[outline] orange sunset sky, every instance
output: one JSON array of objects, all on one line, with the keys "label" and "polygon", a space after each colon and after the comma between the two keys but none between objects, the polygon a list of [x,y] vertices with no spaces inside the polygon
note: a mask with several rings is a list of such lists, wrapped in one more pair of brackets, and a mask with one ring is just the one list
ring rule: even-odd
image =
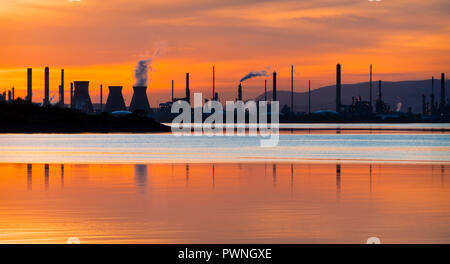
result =
[{"label": "orange sunset sky", "polygon": [[[196,0],[0,0],[0,92],[15,86],[16,97],[24,97],[26,93],[26,67],[33,67],[33,100],[40,103],[43,97],[44,67],[50,66],[50,96],[57,95],[61,68],[65,68],[66,102],[69,94],[69,82],[77,80],[89,80],[92,101],[97,104],[99,97],[99,85],[123,85],[126,104],[130,102],[136,62],[152,56],[156,49],[161,48],[160,55],[153,58],[148,93],[151,106],[170,99],[170,82],[175,79],[175,97],[184,97],[185,72],[191,72],[191,92],[206,92],[205,96],[211,97],[212,65],[216,66],[216,88],[221,99],[235,99],[239,79],[251,71],[267,70],[279,72],[279,90],[289,90],[290,64],[295,66],[295,91],[307,90],[307,80],[311,79],[313,89],[335,83],[335,63],[342,63],[343,83],[368,81],[369,63],[374,65],[374,79],[395,80],[427,79],[450,70],[450,0],[384,0],[377,2],[362,0],[299,0],[295,1],[231,0],[224,1]],[[253,98],[264,91],[264,78],[256,78],[244,82],[244,97]]]}]

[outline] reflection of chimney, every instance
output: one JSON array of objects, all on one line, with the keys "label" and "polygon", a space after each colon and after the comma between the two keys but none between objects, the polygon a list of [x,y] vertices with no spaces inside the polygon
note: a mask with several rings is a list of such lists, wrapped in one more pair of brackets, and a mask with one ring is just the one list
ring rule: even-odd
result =
[{"label": "reflection of chimney", "polygon": [[444,109],[445,103],[445,75],[443,72],[441,75],[441,96],[440,103],[441,111],[445,110]]},{"label": "reflection of chimney", "polygon": [[27,182],[28,190],[31,190],[32,188],[32,164],[27,164]]},{"label": "reflection of chimney", "polygon": [[189,80],[189,73],[186,73],[186,99],[189,104],[190,104],[190,95]]},{"label": "reflection of chimney", "polygon": [[238,87],[238,101],[242,101],[242,87],[241,82]]},{"label": "reflection of chimney", "polygon": [[276,80],[276,72],[273,72],[273,99],[271,100],[276,101],[277,99]]},{"label": "reflection of chimney", "polygon": [[337,64],[336,69],[336,112],[340,112],[341,108],[341,65],[339,64]]},{"label": "reflection of chimney", "polygon": [[48,105],[49,103],[49,67],[45,67],[45,90],[44,105]]},{"label": "reflection of chimney", "polygon": [[341,164],[336,164],[336,192],[339,194],[341,191]]},{"label": "reflection of chimney", "polygon": [[59,93],[59,103],[63,108],[64,106],[64,69],[62,69],[61,72],[61,83]]},{"label": "reflection of chimney", "polygon": [[26,96],[27,101],[32,102],[32,68],[28,68],[27,71],[27,98]]}]

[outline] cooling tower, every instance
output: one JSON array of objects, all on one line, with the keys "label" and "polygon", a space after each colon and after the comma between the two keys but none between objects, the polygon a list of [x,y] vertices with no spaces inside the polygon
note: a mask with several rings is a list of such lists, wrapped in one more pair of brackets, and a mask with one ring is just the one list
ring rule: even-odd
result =
[{"label": "cooling tower", "polygon": [[93,108],[91,100],[89,94],[89,81],[75,81],[74,84],[75,90],[74,88],[73,100],[72,105],[74,109],[77,109],[86,112],[92,112]]},{"label": "cooling tower", "polygon": [[122,93],[122,86],[109,86],[109,93],[105,107],[104,111],[110,113],[115,111],[126,110],[126,108],[124,100]]},{"label": "cooling tower", "polygon": [[147,112],[151,112],[151,111],[149,103],[146,92],[147,88],[146,86],[134,86],[133,89],[133,94],[129,109],[130,113],[136,110],[143,110]]}]

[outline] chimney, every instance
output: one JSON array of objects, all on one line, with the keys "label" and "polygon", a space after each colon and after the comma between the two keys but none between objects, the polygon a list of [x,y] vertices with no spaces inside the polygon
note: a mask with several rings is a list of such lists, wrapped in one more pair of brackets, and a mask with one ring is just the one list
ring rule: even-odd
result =
[{"label": "chimney", "polygon": [[45,67],[45,92],[44,103],[43,101],[44,105],[44,106],[49,105],[49,67]]},{"label": "chimney", "polygon": [[381,80],[379,80],[379,93],[378,95],[380,102],[382,99],[381,84]]},{"label": "chimney", "polygon": [[70,95],[70,107],[73,108],[73,82],[71,82]]},{"label": "chimney", "polygon": [[271,100],[275,101],[277,100],[277,96],[276,83],[276,72],[273,72],[273,99]]},{"label": "chimney", "polygon": [[445,75],[443,72],[441,75],[441,94],[440,103],[441,113],[444,109],[445,105]]},{"label": "chimney", "polygon": [[431,113],[434,114],[436,109],[435,108],[435,104],[434,89],[434,76],[432,76],[431,83],[431,91],[432,89],[431,94]]},{"label": "chimney", "polygon": [[426,113],[426,98],[425,94],[422,94],[422,115],[425,115]]},{"label": "chimney", "polygon": [[100,112],[103,112],[103,88],[102,90],[103,86],[102,83],[101,85],[100,83]]},{"label": "chimney", "polygon": [[189,80],[189,73],[186,73],[186,99],[189,104],[190,104],[190,95]]},{"label": "chimney", "polygon": [[309,79],[308,92],[308,113],[311,114],[311,82]]},{"label": "chimney", "polygon": [[61,83],[59,93],[59,103],[61,107],[64,107],[64,69],[62,69],[61,72]]},{"label": "chimney", "polygon": [[341,108],[341,65],[339,64],[337,64],[336,69],[336,112],[340,112]]},{"label": "chimney", "polygon": [[293,88],[293,65],[291,65],[291,112],[294,113],[293,99],[294,95]]},{"label": "chimney", "polygon": [[173,104],[174,101],[174,81],[173,79],[171,83],[172,85],[172,93],[171,100]]},{"label": "chimney", "polygon": [[32,68],[28,68],[27,71],[27,98],[26,96],[27,101],[32,102]]},{"label": "chimney", "polygon": [[264,94],[265,96],[265,100],[267,103],[267,80],[265,80],[265,90]]},{"label": "chimney", "polygon": [[370,64],[370,83],[369,85],[370,89],[369,94],[370,92],[369,97],[369,103],[371,113],[372,111],[372,64]]},{"label": "chimney", "polygon": [[16,100],[15,99],[15,89],[16,88],[12,87],[12,101]]},{"label": "chimney", "polygon": [[213,82],[212,86],[213,90],[212,91],[213,99],[214,101],[215,93],[215,68],[213,64]]},{"label": "chimney", "polygon": [[242,101],[242,87],[241,82],[238,87],[238,101]]}]

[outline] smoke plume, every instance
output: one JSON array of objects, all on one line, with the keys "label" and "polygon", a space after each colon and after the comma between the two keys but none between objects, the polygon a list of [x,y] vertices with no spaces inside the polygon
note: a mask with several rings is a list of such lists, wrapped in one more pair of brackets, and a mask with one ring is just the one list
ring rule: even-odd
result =
[{"label": "smoke plume", "polygon": [[250,79],[255,77],[264,76],[268,76],[266,70],[260,70],[262,71],[252,72],[251,72],[244,76],[240,81],[241,82],[246,81],[244,80]]},{"label": "smoke plume", "polygon": [[147,86],[148,72],[149,70],[152,71],[152,69],[151,65],[154,58],[158,56],[160,52],[160,48],[158,48],[155,52],[152,57],[147,59],[139,60],[135,68],[135,81],[136,79],[134,86]]}]

